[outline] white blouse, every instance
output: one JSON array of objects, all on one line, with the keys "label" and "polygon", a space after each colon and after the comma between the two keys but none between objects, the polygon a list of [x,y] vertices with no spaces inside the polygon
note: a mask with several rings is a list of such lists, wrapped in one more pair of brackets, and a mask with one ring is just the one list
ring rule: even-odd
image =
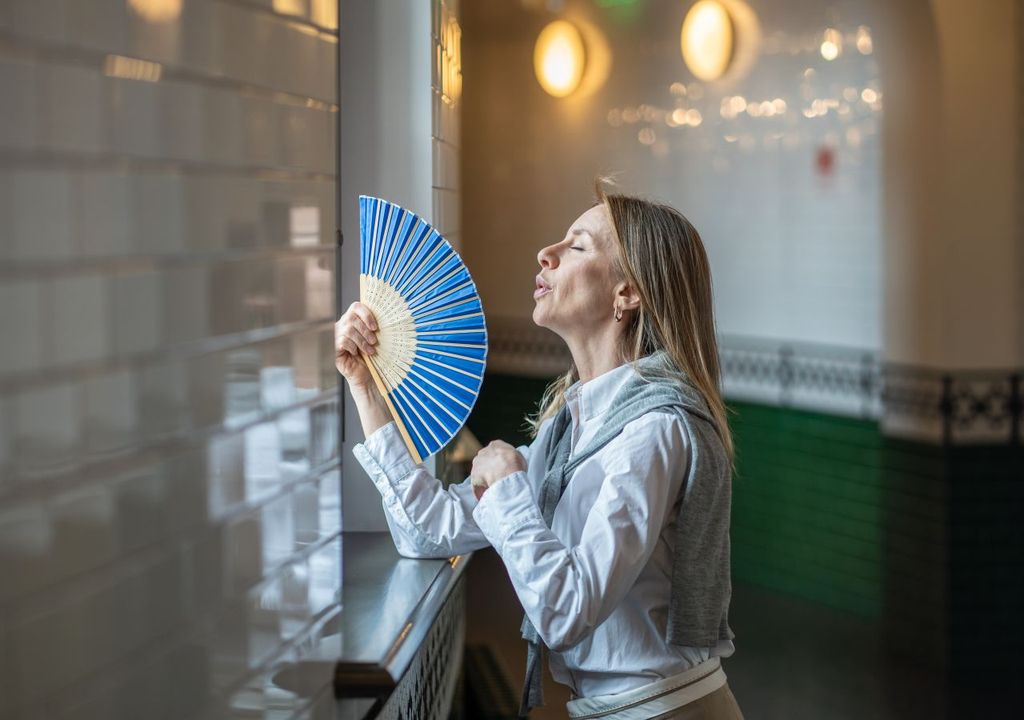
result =
[{"label": "white blouse", "polygon": [[[469,480],[445,489],[423,466],[414,464],[394,423],[383,426],[353,450],[381,493],[387,521],[400,555],[417,558],[449,557],[492,545],[502,558],[524,610],[550,650],[549,663],[554,680],[569,686],[576,697],[620,693],[686,670],[712,656],[729,657],[734,644],[726,639],[713,648],[679,647],[666,642],[678,498],[689,460],[688,440],[681,421],[672,413],[653,411],[626,425],[622,433],[577,468],[556,508],[550,530],[545,523],[537,503],[546,470],[543,455],[552,420],[545,421],[533,443],[517,448],[527,461],[527,469],[502,478],[477,501]],[[570,411],[573,452],[594,437],[616,392],[636,371],[627,363],[585,383],[576,382],[565,394]]]}]

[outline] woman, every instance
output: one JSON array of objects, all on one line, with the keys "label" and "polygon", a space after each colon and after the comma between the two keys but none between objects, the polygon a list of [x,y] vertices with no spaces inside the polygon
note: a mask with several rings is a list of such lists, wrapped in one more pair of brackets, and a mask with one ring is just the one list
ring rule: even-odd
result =
[{"label": "woman", "polygon": [[415,466],[358,352],[374,353],[376,323],[367,308],[355,302],[336,324],[337,365],[350,386],[367,439],[353,450],[382,494],[387,521],[400,553],[413,557],[446,557],[492,545],[501,557],[525,611],[523,635],[530,645],[521,714],[542,703],[540,675],[547,652],[553,677],[573,690],[568,709],[571,718],[742,718],[718,660],[734,652],[727,616],[729,597],[729,524],[732,445],[721,395],[709,266],[697,231],[675,209],[633,197],[606,193],[598,186],[598,203],[577,218],[562,240],[539,251],[533,320],[561,336],[572,353],[572,369],[548,388],[534,423],[534,442],[519,448],[494,440],[473,459],[471,478],[446,490],[421,466]]}]

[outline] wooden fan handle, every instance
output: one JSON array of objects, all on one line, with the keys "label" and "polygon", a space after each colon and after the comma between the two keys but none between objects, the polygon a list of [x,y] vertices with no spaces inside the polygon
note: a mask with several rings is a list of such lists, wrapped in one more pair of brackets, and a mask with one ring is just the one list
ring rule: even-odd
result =
[{"label": "wooden fan handle", "polygon": [[394,421],[415,463],[420,464],[422,460],[417,449],[398,412],[391,400],[388,388],[385,385],[372,359],[361,350],[360,355],[364,361],[389,410]]}]

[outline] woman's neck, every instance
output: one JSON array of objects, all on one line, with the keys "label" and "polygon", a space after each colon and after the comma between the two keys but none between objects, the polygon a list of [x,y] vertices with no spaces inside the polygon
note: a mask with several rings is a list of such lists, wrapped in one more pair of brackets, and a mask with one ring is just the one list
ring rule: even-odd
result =
[{"label": "woman's neck", "polygon": [[585,336],[565,339],[571,354],[581,382],[586,382],[603,374],[619,366],[623,363],[619,349],[621,341],[616,327],[611,327],[605,332],[600,332]]}]

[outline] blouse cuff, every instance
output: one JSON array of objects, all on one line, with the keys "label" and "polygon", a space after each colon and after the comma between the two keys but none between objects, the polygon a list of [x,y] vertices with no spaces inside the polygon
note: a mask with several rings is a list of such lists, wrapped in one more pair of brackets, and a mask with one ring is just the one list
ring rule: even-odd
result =
[{"label": "blouse cuff", "polygon": [[385,484],[395,487],[414,470],[416,466],[394,421],[392,421],[370,434],[363,443],[357,443],[353,448],[353,453],[367,473],[379,488]]},{"label": "blouse cuff", "polygon": [[526,472],[517,471],[489,487],[480,499],[473,512],[474,519],[490,543],[500,552],[508,538],[520,528],[538,523],[547,527],[534,498]]}]

